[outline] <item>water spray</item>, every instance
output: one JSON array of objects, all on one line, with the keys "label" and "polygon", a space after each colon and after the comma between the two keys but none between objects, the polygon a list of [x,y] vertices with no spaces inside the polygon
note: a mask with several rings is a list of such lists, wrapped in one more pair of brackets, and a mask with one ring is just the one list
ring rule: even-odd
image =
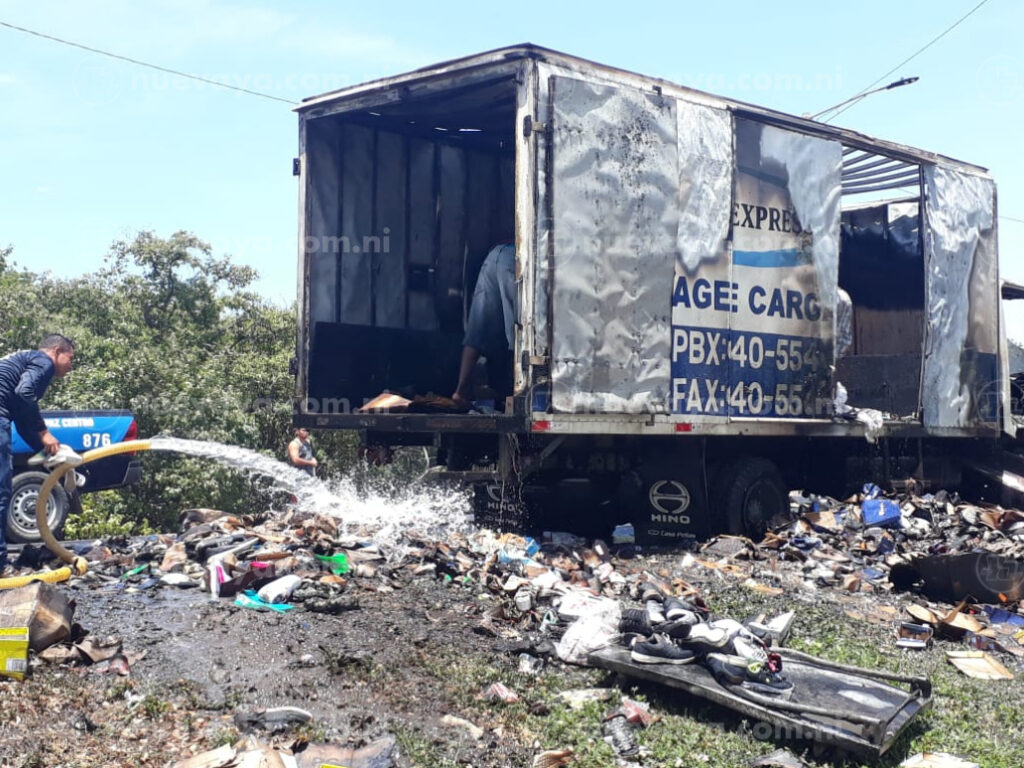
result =
[{"label": "water spray", "polygon": [[[352,522],[376,527],[375,541],[395,544],[402,533],[412,525],[425,526],[428,533],[440,533],[439,529],[456,530],[464,525],[469,504],[465,493],[438,490],[430,494],[394,496],[362,494],[350,480],[331,487],[296,468],[249,449],[212,442],[159,436],[151,439],[127,441],[93,449],[81,454],[81,464],[121,454],[148,451],[169,451],[195,457],[207,458],[247,474],[257,474],[273,478],[275,486],[294,494],[298,507],[341,518],[343,514]],[[0,589],[19,587],[35,581],[58,583],[87,572],[87,561],[62,547],[48,527],[46,508],[53,489],[77,463],[57,463],[43,483],[36,504],[37,527],[44,544],[66,565],[60,569],[0,580]]]}]

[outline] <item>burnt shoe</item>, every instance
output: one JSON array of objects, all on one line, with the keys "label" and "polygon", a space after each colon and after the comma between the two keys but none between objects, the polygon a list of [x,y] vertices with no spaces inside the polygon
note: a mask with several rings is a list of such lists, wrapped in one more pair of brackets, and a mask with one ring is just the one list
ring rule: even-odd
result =
[{"label": "burnt shoe", "polygon": [[725,629],[716,628],[704,623],[689,625],[689,629],[680,628],[677,636],[672,639],[685,648],[689,648],[700,653],[719,651],[727,647],[730,640],[730,635]]},{"label": "burnt shoe", "polygon": [[680,621],[691,624],[696,624],[701,620],[693,605],[678,598],[670,597],[665,599],[663,606],[665,616],[668,621]]},{"label": "burnt shoe", "polygon": [[653,629],[645,609],[624,609],[621,614],[619,624],[619,632],[624,635],[632,633],[648,637],[653,633]]},{"label": "burnt shoe", "polygon": [[694,624],[685,618],[672,621],[668,621],[653,628],[656,632],[667,635],[674,640],[682,640],[688,637]]},{"label": "burnt shoe", "polygon": [[649,581],[645,581],[640,584],[639,590],[640,596],[640,600],[645,603],[649,601],[655,601],[660,602],[664,600],[665,596],[662,590],[655,584]]},{"label": "burnt shoe", "polygon": [[680,646],[664,635],[657,634],[647,640],[633,642],[630,655],[633,662],[648,664],[670,664],[679,665],[691,663],[695,660],[696,654],[691,650]]},{"label": "burnt shoe", "polygon": [[779,674],[770,670],[767,664],[756,661],[748,661],[740,657],[726,654],[712,653],[705,658],[705,664],[719,683],[725,686],[735,686],[759,695],[787,699],[792,695],[793,684]]},{"label": "burnt shoe", "polygon": [[662,604],[658,601],[654,600],[650,600],[645,603],[646,614],[650,623],[653,625],[663,624],[667,620],[662,608]]},{"label": "burnt shoe", "polygon": [[731,650],[733,655],[743,658],[748,662],[758,662],[763,664],[767,664],[769,660],[769,655],[766,649],[762,644],[753,642],[746,638],[741,636],[735,636],[731,642]]},{"label": "burnt shoe", "polygon": [[754,633],[741,623],[733,619],[727,618],[722,618],[710,622],[710,626],[716,628],[725,630],[728,633],[730,640],[741,637],[750,642],[756,644],[762,643]]}]

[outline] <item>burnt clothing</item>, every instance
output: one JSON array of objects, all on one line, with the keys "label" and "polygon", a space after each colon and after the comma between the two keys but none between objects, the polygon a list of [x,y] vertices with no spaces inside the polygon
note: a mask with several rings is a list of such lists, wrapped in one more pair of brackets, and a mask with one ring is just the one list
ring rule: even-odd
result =
[{"label": "burnt clothing", "polygon": [[46,427],[40,412],[38,401],[45,392],[55,373],[55,366],[49,356],[39,350],[21,350],[0,359],[0,420],[8,424],[13,421],[23,439],[36,451],[43,450],[40,434]]}]

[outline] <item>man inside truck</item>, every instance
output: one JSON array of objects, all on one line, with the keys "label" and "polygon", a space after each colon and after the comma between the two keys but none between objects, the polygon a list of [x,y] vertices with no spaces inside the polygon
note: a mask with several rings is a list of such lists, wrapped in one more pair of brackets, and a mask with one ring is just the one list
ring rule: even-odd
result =
[{"label": "man inside truck", "polygon": [[513,375],[514,326],[518,317],[515,277],[515,248],[512,242],[503,242],[496,245],[489,251],[480,269],[467,320],[457,387],[451,398],[461,409],[469,410],[473,399],[472,381],[477,362],[482,355],[485,359],[489,386],[494,392],[496,406],[503,405],[506,397],[512,393]]}]

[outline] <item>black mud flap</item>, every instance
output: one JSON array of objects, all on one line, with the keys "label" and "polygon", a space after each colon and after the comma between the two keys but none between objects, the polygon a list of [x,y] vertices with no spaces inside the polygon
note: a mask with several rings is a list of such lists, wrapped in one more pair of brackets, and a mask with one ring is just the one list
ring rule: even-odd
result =
[{"label": "black mud flap", "polygon": [[472,483],[474,521],[478,526],[502,531],[523,532],[529,528],[532,519],[531,506],[527,500],[530,495],[522,485],[494,479]]},{"label": "black mud flap", "polygon": [[691,458],[676,454],[669,459],[648,458],[623,479],[619,493],[619,503],[625,518],[634,525],[636,543],[644,545],[662,545],[677,546],[704,540],[723,529],[711,519],[701,470],[702,461],[696,451]]}]

